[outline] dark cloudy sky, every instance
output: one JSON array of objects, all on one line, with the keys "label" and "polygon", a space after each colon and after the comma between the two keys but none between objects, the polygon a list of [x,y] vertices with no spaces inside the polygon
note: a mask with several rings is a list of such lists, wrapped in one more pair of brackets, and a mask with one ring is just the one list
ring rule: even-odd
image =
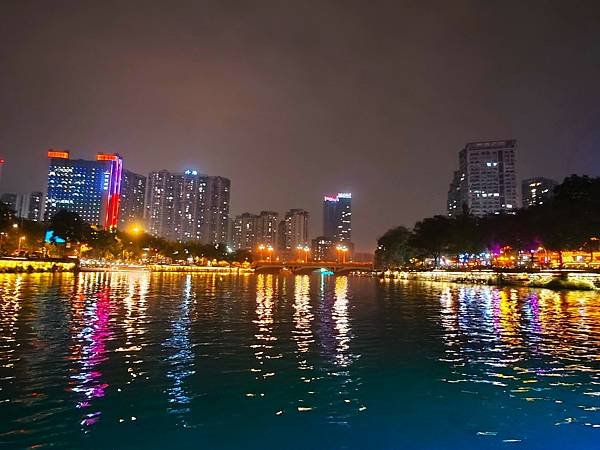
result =
[{"label": "dark cloudy sky", "polygon": [[468,141],[509,138],[518,139],[518,177],[541,175],[560,178],[572,172],[600,175],[600,7],[597,2],[561,1],[303,1],[55,1],[3,1],[0,5],[0,154],[7,159],[1,191],[45,189],[46,148],[69,148],[74,156],[89,157],[98,151],[117,151],[124,156],[127,168],[142,173],[164,168],[174,171],[191,168],[232,178],[232,213],[272,209],[307,208],[312,214],[311,235],[321,233],[321,198],[325,192],[349,191],[353,192],[353,227],[358,249],[370,250],[384,230],[399,224],[411,225],[420,217],[445,212],[446,193],[459,149]]}]

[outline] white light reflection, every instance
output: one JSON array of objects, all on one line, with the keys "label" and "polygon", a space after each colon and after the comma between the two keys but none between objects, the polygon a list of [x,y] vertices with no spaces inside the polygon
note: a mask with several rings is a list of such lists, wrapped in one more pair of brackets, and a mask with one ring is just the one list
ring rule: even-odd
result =
[{"label": "white light reflection", "polygon": [[146,313],[147,306],[146,302],[146,298],[149,287],[150,273],[141,273],[131,273],[126,280],[127,282],[127,294],[123,299],[123,303],[125,310],[125,316],[123,320],[123,325],[126,339],[124,346],[117,349],[116,352],[125,352],[125,362],[130,379],[127,384],[146,374],[140,368],[143,361],[138,354],[144,346],[144,334],[148,331],[147,328],[148,319]]},{"label": "white light reflection", "polygon": [[[21,298],[22,276],[18,275],[14,280],[14,286],[10,280],[1,287],[0,296],[0,363],[0,392],[9,392],[7,385],[13,384],[16,379],[14,368],[19,359],[17,355],[19,344],[17,339],[18,327],[18,319],[21,308]],[[11,399],[0,397],[0,404],[11,401]]]},{"label": "white light reflection", "polygon": [[[292,338],[296,344],[296,356],[298,363],[298,369],[304,373],[300,378],[303,383],[309,384],[317,379],[308,372],[313,370],[313,366],[308,361],[308,353],[314,341],[312,329],[312,322],[314,318],[310,302],[310,277],[307,275],[296,275],[294,278],[294,311],[293,315],[294,327],[292,331]],[[312,407],[305,405],[306,399],[298,399],[301,405],[297,407],[298,412],[312,411]],[[312,392],[309,387],[309,394]]]},{"label": "white light reflection", "polygon": [[189,394],[186,389],[185,383],[187,378],[195,373],[194,366],[194,354],[190,337],[191,315],[191,310],[193,297],[192,292],[192,277],[189,273],[186,277],[181,302],[177,312],[177,316],[173,321],[171,325],[171,335],[163,344],[170,354],[167,358],[170,368],[167,373],[167,378],[171,379],[172,385],[167,390],[169,401],[173,406],[168,411],[179,416],[183,426],[187,427],[188,425],[184,417],[190,410],[189,406],[191,399]]},{"label": "white light reflection", "polygon": [[250,370],[255,373],[257,379],[266,379],[275,375],[275,373],[265,368],[265,362],[271,359],[277,359],[282,357],[281,353],[272,354],[274,343],[277,339],[273,333],[273,298],[275,289],[274,285],[278,280],[271,274],[258,274],[256,281],[256,318],[253,322],[259,327],[255,335],[256,343],[251,346],[258,364],[257,368]]},{"label": "white light reflection", "polygon": [[[578,423],[598,423],[589,413],[599,410],[600,369],[597,364],[600,345],[600,296],[595,292],[555,292],[543,289],[500,289],[488,287],[462,287],[457,289],[445,288],[440,297],[440,312],[443,340],[447,346],[446,355],[439,360],[450,365],[452,375],[442,380],[449,383],[487,384],[499,389],[508,397],[519,397],[528,402],[547,402],[563,405],[550,419],[556,426],[567,426]],[[463,388],[463,392],[478,391],[472,387]]]}]

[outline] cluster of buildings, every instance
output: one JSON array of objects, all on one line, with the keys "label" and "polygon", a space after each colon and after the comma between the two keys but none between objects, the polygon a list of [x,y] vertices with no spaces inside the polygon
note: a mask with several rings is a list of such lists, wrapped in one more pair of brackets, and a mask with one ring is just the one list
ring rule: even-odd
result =
[{"label": "cluster of buildings", "polygon": [[544,204],[552,195],[557,182],[548,178],[538,177],[523,180],[521,184],[521,201],[519,205],[518,199],[516,165],[516,152],[517,144],[516,140],[501,140],[469,143],[459,152],[458,169],[454,172],[448,193],[447,209],[448,215],[452,217],[466,213],[481,217],[489,214],[514,213],[519,206],[528,207]]},{"label": "cluster of buildings", "polygon": [[261,257],[267,259],[276,258],[288,260],[293,259],[309,259],[317,261],[351,260],[353,253],[351,218],[351,193],[339,193],[334,195],[325,195],[323,202],[323,222],[322,235],[310,240],[309,230],[310,216],[307,210],[301,209],[290,209],[281,218],[277,211],[262,211],[257,214],[247,212],[235,217],[232,222],[232,248],[236,250],[245,250],[258,251]]},{"label": "cluster of buildings", "polygon": [[353,254],[351,219],[351,193],[341,193],[325,196],[323,203],[323,235],[311,240],[309,233],[310,213],[303,209],[291,209],[281,216],[275,211],[261,211],[258,215],[247,212],[232,218],[230,214],[230,201],[231,183],[228,178],[203,174],[194,169],[183,172],[155,171],[145,176],[125,169],[121,155],[114,153],[98,153],[94,160],[72,159],[69,150],[48,150],[49,164],[46,193],[34,192],[23,194],[3,193],[0,199],[16,212],[16,216],[35,221],[50,220],[60,209],[75,212],[87,223],[108,230],[145,230],[152,235],[169,240],[182,242],[195,241],[205,244],[225,244],[232,250],[248,250],[264,258],[275,259],[350,260]]}]

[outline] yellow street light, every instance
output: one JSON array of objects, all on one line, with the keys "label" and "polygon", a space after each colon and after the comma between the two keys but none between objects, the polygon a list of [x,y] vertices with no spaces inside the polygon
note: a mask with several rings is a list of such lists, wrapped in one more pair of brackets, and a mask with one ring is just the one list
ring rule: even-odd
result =
[{"label": "yellow street light", "polygon": [[17,253],[20,253],[21,249],[22,242],[26,239],[26,236],[20,236],[18,240],[18,246]]},{"label": "yellow street light", "polygon": [[342,255],[342,263],[345,263],[346,261],[346,253],[348,250],[349,249],[345,246],[343,245],[339,245],[336,247],[339,253],[340,251]]}]

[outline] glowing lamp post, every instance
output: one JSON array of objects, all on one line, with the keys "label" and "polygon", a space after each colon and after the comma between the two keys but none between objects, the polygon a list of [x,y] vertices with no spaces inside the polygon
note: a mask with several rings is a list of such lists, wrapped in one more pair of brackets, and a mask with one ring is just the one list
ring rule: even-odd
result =
[{"label": "glowing lamp post", "polygon": [[265,246],[262,244],[258,246],[260,256],[260,260],[263,261],[264,259],[264,254]]},{"label": "glowing lamp post", "polygon": [[304,252],[304,262],[306,263],[308,259],[308,253],[310,252],[310,248],[307,246],[299,245],[298,244],[297,249],[300,253]]},{"label": "glowing lamp post", "polygon": [[271,261],[272,261],[272,255],[274,248],[270,245],[266,247],[266,249],[268,253],[268,260]]},{"label": "glowing lamp post", "polygon": [[347,262],[346,261],[346,253],[348,250],[347,246],[339,245],[335,248],[337,248],[339,254],[341,254],[342,262],[343,263]]},{"label": "glowing lamp post", "polygon": [[18,246],[17,253],[20,254],[21,250],[22,242],[27,238],[24,236],[20,236],[18,240]]}]

